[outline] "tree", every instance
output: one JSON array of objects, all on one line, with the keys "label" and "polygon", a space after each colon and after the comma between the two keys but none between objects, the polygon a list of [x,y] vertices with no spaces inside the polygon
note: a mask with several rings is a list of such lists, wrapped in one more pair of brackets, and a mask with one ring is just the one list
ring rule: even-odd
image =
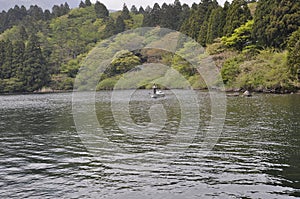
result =
[{"label": "tree", "polygon": [[226,23],[224,29],[224,35],[228,35],[227,36],[232,34],[236,28],[240,27],[241,25],[246,23],[246,22],[252,18],[251,13],[246,1],[244,0],[233,0],[231,5],[229,7],[226,17]]},{"label": "tree", "polygon": [[101,3],[98,1],[94,4],[96,5],[94,6],[96,14],[98,18],[107,18],[109,16],[109,12],[105,5]]},{"label": "tree", "polygon": [[145,10],[145,13],[150,13],[152,9],[150,6],[147,6]]},{"label": "tree", "polygon": [[[199,5],[193,4],[191,11],[190,17],[186,20],[185,20],[180,29],[181,31],[182,32],[193,38],[193,39],[202,40],[202,36],[200,39],[199,35],[205,35],[207,35],[203,33],[199,34],[202,26],[202,32],[206,31],[204,27],[208,25],[203,22],[208,21],[210,14],[213,9],[218,7],[218,5],[217,1],[213,0],[202,0]],[[205,37],[204,40],[206,40]]]},{"label": "tree", "polygon": [[86,6],[86,5],[82,0],[79,5],[79,8],[85,8]]},{"label": "tree", "polygon": [[141,6],[140,5],[139,12],[138,10],[139,14],[144,14],[145,12],[144,8]]},{"label": "tree", "polygon": [[106,70],[106,74],[110,77],[128,72],[136,66],[141,64],[141,59],[135,55],[131,52],[127,50],[122,50],[116,54],[113,60],[112,59],[111,67],[108,68],[108,70]]},{"label": "tree", "polygon": [[292,75],[292,79],[296,79],[297,75],[297,73],[300,73],[300,35],[300,28],[298,28],[298,30],[294,32],[291,36],[288,41],[288,58],[287,56],[288,61],[288,65],[290,69]]},{"label": "tree", "polygon": [[227,36],[222,37],[222,41],[224,45],[228,47],[232,47],[240,51],[247,45],[248,45],[252,43],[251,32],[253,27],[254,21],[255,20],[250,20],[243,25],[233,31],[235,32],[230,36],[226,37]]},{"label": "tree", "polygon": [[201,45],[205,47],[207,42],[207,33],[208,25],[208,21],[205,20],[201,26],[197,40]]},{"label": "tree", "polygon": [[128,9],[125,3],[124,3],[122,11],[121,16],[123,19],[123,20],[127,20],[131,19],[131,17]]},{"label": "tree", "polygon": [[254,19],[255,20],[253,32],[254,36],[262,46],[268,47],[285,48],[287,43],[288,38],[293,32],[297,30],[300,25],[300,1],[296,0],[271,0],[267,1],[258,1]]},{"label": "tree", "polygon": [[91,6],[92,4],[90,0],[85,0],[85,5],[87,6]]},{"label": "tree", "polygon": [[[146,11],[144,17],[143,22],[143,26],[154,27],[160,24],[160,19],[161,9],[158,3],[155,3],[153,7],[153,9],[147,7],[145,11]],[[147,11],[151,10],[150,11],[150,12]]]},{"label": "tree", "polygon": [[214,39],[215,39],[222,36],[223,34],[223,29],[225,25],[226,20],[225,22],[226,15],[224,10],[222,7],[218,7],[218,8],[213,10],[211,13],[208,23],[207,34],[206,43],[213,43]]},{"label": "tree", "polygon": [[15,77],[19,79],[20,79],[20,71],[22,71],[24,62],[25,47],[25,43],[21,40],[17,40],[17,41],[13,43],[13,53],[12,58],[13,56],[11,68],[12,68],[12,73],[11,77]]},{"label": "tree", "polygon": [[139,14],[139,13],[135,5],[134,4],[131,8],[131,12],[134,14]]},{"label": "tree", "polygon": [[7,40],[4,44],[4,61],[2,67],[2,74],[1,74],[3,79],[7,79],[11,78],[11,69],[13,58],[13,46],[11,41],[9,40]]},{"label": "tree", "polygon": [[126,28],[126,26],[122,17],[120,16],[118,16],[116,20],[115,31],[116,34],[123,32]]},{"label": "tree", "polygon": [[19,33],[20,31],[20,38],[23,42],[24,41],[28,39],[28,36],[25,28],[22,24],[20,27]]},{"label": "tree", "polygon": [[105,39],[106,38],[107,38],[115,34],[116,30],[115,24],[113,19],[109,18],[104,30]]},{"label": "tree", "polygon": [[24,65],[23,69],[19,74],[21,79],[24,84],[24,91],[28,91],[30,92],[35,91],[40,89],[48,83],[50,79],[50,76],[48,72],[47,65],[47,64],[44,57],[43,56],[42,51],[38,42],[38,39],[36,35],[31,35],[25,49],[24,58]]}]

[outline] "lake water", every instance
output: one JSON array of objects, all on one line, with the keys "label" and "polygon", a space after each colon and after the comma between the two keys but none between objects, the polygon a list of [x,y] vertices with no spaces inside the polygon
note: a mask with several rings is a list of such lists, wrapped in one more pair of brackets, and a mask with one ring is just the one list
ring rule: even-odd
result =
[{"label": "lake water", "polygon": [[[0,198],[130,198],[138,199],[159,198],[163,199],[218,198],[300,198],[300,95],[279,95],[257,94],[250,98],[238,97],[228,97],[225,124],[217,142],[208,154],[201,155],[203,140],[211,118],[210,98],[207,92],[195,92],[199,101],[197,107],[190,103],[191,112],[187,112],[186,126],[181,129],[183,138],[186,142],[185,150],[175,150],[181,143],[172,140],[172,136],[178,134],[182,118],[181,106],[175,95],[170,90],[164,99],[150,99],[148,90],[140,90],[133,93],[128,106],[129,116],[116,113],[123,105],[122,97],[127,91],[116,91],[121,101],[111,102],[111,92],[100,92],[96,93],[95,117],[99,123],[96,127],[88,123],[90,115],[72,110],[72,93],[28,95],[10,95],[0,96]],[[102,134],[93,140],[86,130],[95,128]],[[81,127],[77,120],[75,126],[74,117],[81,118],[87,126]],[[196,121],[192,112],[199,109],[200,117]],[[85,104],[85,93],[81,93],[83,108]],[[108,148],[104,143],[98,143],[99,138],[110,144]],[[173,146],[174,151],[167,150],[166,146]],[[190,134],[199,124],[196,133]],[[151,119],[157,122],[149,126]]]}]

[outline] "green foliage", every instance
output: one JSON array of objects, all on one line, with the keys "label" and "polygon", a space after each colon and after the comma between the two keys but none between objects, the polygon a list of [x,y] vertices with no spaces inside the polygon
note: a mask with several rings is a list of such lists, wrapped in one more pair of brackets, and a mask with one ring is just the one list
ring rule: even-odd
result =
[{"label": "green foliage", "polygon": [[233,31],[235,32],[230,36],[226,37],[227,36],[222,37],[222,41],[225,46],[234,48],[237,50],[241,51],[245,46],[249,45],[252,41],[251,35],[252,29],[254,22],[254,20],[250,20]]},{"label": "green foliage", "polygon": [[222,36],[223,34],[223,29],[225,25],[225,22],[226,14],[223,8],[221,7],[215,8],[217,9],[212,10],[211,14],[209,18],[207,30],[206,43],[210,44],[213,43],[214,39],[215,39]]},{"label": "green foliage", "polygon": [[[43,11],[39,6],[32,6],[28,9],[16,6],[8,11],[0,13],[0,92],[32,92],[50,85],[53,90],[72,89],[74,80],[78,72],[81,62],[91,49],[100,41],[117,33],[143,26],[158,26],[178,30],[197,40],[204,46],[208,45],[207,52],[212,55],[220,69],[225,59],[226,60],[221,71],[227,86],[255,89],[290,89],[295,82],[300,65],[299,61],[300,43],[299,45],[300,5],[299,0],[278,0],[260,1],[246,5],[252,1],[238,0],[233,0],[230,5],[227,1],[222,8],[215,0],[201,0],[199,4],[193,4],[192,8],[185,4],[181,5],[180,1],[176,0],[171,4],[164,3],[161,8],[156,2],[152,8],[148,6],[145,10],[141,7],[138,12],[134,5],[130,13],[125,3],[122,11],[111,13],[107,10],[106,6],[98,1],[93,5],[90,0],[83,0],[78,8],[70,9],[67,3],[53,6],[52,13],[48,10]],[[140,87],[150,87],[152,78],[138,79],[137,74],[131,70],[138,65],[150,62],[161,62],[172,66],[176,71],[169,71],[165,80],[161,79],[161,84],[182,88],[186,81],[195,88],[206,88],[205,84],[195,69],[179,55],[190,57],[194,55],[192,43],[188,43],[180,47],[177,55],[171,55],[160,50],[152,49],[136,52],[121,52],[116,55],[109,68],[102,74],[98,89],[110,89],[122,78],[122,74],[129,73],[132,81],[127,84],[128,88],[137,80]],[[258,51],[257,41],[264,47],[273,47],[281,50],[287,48],[287,52]],[[142,39],[135,35],[130,35],[124,40],[129,40],[133,43]],[[158,40],[156,35],[143,42],[149,43]],[[185,79],[179,80],[176,75],[177,70]],[[125,41],[117,36],[114,42],[121,43]],[[159,45],[168,45],[168,39]],[[238,51],[229,51],[224,46]],[[225,35],[221,43],[219,38]],[[250,19],[253,14],[254,21]],[[107,51],[112,50],[108,46]]]},{"label": "green foliage", "polygon": [[131,10],[130,8],[131,13],[135,14],[139,14],[139,12],[134,4],[133,6],[132,4]]},{"label": "green foliage", "polygon": [[254,60],[247,61],[240,65],[241,72],[236,81],[236,85],[241,88],[256,90],[260,91],[267,90],[273,90],[273,92],[283,92],[286,90],[292,90],[293,86],[290,78],[290,74],[289,70],[287,66],[287,52],[277,53],[272,52],[267,50],[268,51],[262,51]]},{"label": "green foliage", "polygon": [[96,13],[97,18],[107,18],[109,16],[109,12],[105,5],[101,3],[100,3],[98,0],[95,4],[94,8]]},{"label": "green foliage", "polygon": [[65,74],[59,74],[55,75],[52,75],[51,80],[52,80],[50,84],[50,88],[55,91],[56,90],[71,90],[73,89],[74,79],[74,78],[69,77]]},{"label": "green foliage", "polygon": [[115,31],[116,35],[117,33],[121,33],[121,32],[125,31],[126,27],[126,25],[121,15],[119,17],[118,15],[116,22],[115,27]]},{"label": "green foliage", "polygon": [[254,19],[255,19],[253,34],[262,46],[268,47],[272,47],[284,49],[286,47],[288,38],[293,32],[297,30],[300,25],[300,1],[296,0],[271,0],[267,1],[258,1]]},{"label": "green foliage", "polygon": [[221,74],[223,79],[224,84],[229,85],[227,86],[232,86],[240,72],[240,65],[243,61],[243,57],[241,56],[237,56],[232,58],[231,58],[227,60],[226,61],[223,66],[221,70]]},{"label": "green foliage", "polygon": [[129,71],[139,64],[141,64],[141,61],[139,57],[135,56],[132,52],[125,50],[126,51],[121,51],[116,54],[111,64],[111,66],[106,72],[106,74],[110,77],[119,74],[125,73]]},{"label": "green foliage", "polygon": [[130,13],[128,9],[128,8],[125,3],[124,3],[122,11],[121,16],[123,19],[123,20],[127,20],[131,19]]},{"label": "green foliage", "polygon": [[117,82],[120,77],[110,77],[112,78],[107,78],[102,81],[97,85],[96,89],[97,91],[102,90],[113,90],[115,85],[116,85]]},{"label": "green foliage", "polygon": [[209,18],[212,10],[218,7],[218,5],[217,1],[209,0],[202,0],[199,5],[194,5],[196,6],[192,7],[191,12],[189,18],[185,20],[181,27],[180,31],[195,39],[200,40],[202,44],[207,42],[202,42],[206,40],[206,32],[202,33],[203,31],[207,31],[208,21]]},{"label": "green foliage", "polygon": [[298,30],[294,32],[291,36],[288,41],[288,58],[287,56],[288,61],[288,65],[291,72],[292,78],[295,79],[297,78],[297,74],[300,73],[300,28],[298,28]]},{"label": "green foliage", "polygon": [[229,35],[233,33],[235,29],[246,23],[246,22],[252,18],[249,7],[248,6],[246,1],[244,0],[233,0],[231,5],[229,7],[226,17],[226,23],[224,29],[224,34],[228,36]]},{"label": "green foliage", "polygon": [[214,41],[216,42],[207,46],[206,51],[209,55],[212,55],[219,54],[225,51],[225,46],[219,41]]}]

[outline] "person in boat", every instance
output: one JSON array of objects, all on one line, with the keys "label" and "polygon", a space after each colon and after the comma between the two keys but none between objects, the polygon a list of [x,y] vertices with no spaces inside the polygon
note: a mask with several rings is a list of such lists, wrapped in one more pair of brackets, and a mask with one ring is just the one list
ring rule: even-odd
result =
[{"label": "person in boat", "polygon": [[153,93],[156,94],[157,88],[157,84],[156,86],[155,82],[152,88],[153,88]]}]

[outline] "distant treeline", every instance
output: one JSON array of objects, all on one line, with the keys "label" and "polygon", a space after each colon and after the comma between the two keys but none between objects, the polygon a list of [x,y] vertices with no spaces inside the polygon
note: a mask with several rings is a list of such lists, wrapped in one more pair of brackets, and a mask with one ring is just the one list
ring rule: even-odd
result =
[{"label": "distant treeline", "polygon": [[27,9],[23,6],[16,6],[0,13],[0,92],[30,92],[38,90],[44,87],[50,87],[55,90],[61,90],[72,89],[73,82],[80,66],[81,61],[96,44],[106,38],[123,31],[140,27],[153,27],[158,26],[179,31],[189,36],[205,47],[221,41],[226,48],[241,52],[245,50],[256,52],[262,49],[272,48],[281,51],[287,49],[291,76],[295,78],[299,65],[299,56],[297,57],[299,50],[300,0],[262,0],[258,1],[234,0],[230,3],[225,1],[224,6],[220,6],[216,0],[201,0],[199,4],[194,3],[190,8],[187,4],[181,4],[179,0],[175,0],[172,4],[161,4],[155,3],[152,7],[148,6],[146,8],[133,6],[129,9],[125,3],[121,11],[110,13],[105,5],[97,1],[94,5],[89,0],[81,1],[78,8],[70,9],[67,3],[53,6],[52,10],[45,10],[35,5]]}]

